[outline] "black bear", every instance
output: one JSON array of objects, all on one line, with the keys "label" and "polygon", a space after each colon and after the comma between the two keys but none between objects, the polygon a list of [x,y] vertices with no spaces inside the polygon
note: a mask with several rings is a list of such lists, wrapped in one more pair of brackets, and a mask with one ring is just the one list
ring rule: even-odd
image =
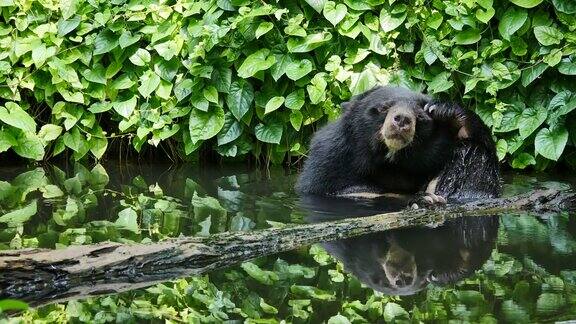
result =
[{"label": "black bear", "polygon": [[404,88],[378,86],[342,104],[344,110],[339,119],[319,130],[312,139],[310,154],[305,162],[295,189],[301,194],[353,196],[359,193],[381,194],[385,193],[418,194],[428,203],[446,202],[444,198],[467,198],[494,197],[500,194],[500,178],[495,147],[489,130],[476,114],[457,105],[434,100],[430,97]]}]

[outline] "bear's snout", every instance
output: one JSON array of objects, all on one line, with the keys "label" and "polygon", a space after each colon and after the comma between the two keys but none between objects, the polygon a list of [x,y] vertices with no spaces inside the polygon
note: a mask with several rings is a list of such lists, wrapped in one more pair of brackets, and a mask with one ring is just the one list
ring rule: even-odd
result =
[{"label": "bear's snout", "polygon": [[397,114],[392,117],[393,122],[392,124],[396,129],[397,130],[401,132],[405,132],[409,130],[413,122],[413,117],[409,115],[401,113]]}]

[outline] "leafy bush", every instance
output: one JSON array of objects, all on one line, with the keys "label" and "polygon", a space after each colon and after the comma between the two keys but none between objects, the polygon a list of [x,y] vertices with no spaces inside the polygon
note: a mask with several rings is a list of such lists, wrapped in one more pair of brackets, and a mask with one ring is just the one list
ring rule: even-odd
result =
[{"label": "leafy bush", "polygon": [[70,150],[76,160],[89,156],[101,158],[113,140],[128,141],[138,153],[147,146],[166,145],[181,158],[195,156],[202,145],[226,157],[263,156],[275,163],[305,154],[309,138],[316,126],[339,115],[338,103],[377,84],[397,84],[455,99],[476,110],[497,136],[499,156],[517,169],[532,165],[542,169],[561,158],[576,166],[576,154],[566,146],[574,147],[576,124],[570,113],[576,108],[576,5],[570,0],[512,0],[508,1],[478,0],[348,0],[341,2],[321,0],[294,1],[214,0],[209,1],[101,0],[0,0],[0,9],[4,22],[0,22],[0,97],[6,100],[0,105],[0,152],[11,149],[24,158],[39,160]]}]

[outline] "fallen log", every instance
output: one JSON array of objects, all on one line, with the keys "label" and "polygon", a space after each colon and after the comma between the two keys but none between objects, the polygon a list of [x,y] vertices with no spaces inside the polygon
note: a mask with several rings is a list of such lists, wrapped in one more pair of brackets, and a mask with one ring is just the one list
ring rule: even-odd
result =
[{"label": "fallen log", "polygon": [[518,196],[478,201],[459,205],[449,205],[444,208],[408,210],[370,216],[313,224],[297,225],[246,232],[223,233],[204,237],[175,238],[156,243],[130,245],[111,242],[82,246],[71,246],[61,250],[33,249],[0,251],[0,298],[11,298],[23,300],[34,306],[105,294],[112,294],[149,286],[161,282],[187,276],[197,275],[259,257],[289,250],[315,243],[347,238],[380,231],[417,226],[440,226],[447,220],[461,217],[499,215],[504,213],[531,212],[536,213],[570,211],[575,209],[576,195],[570,191],[542,190]]}]

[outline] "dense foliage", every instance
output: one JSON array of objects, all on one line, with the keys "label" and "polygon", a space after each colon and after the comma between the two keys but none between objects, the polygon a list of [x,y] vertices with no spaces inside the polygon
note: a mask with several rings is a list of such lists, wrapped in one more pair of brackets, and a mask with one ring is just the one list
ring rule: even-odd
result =
[{"label": "dense foliage", "polygon": [[197,157],[200,146],[226,157],[245,157],[250,154],[278,163],[305,154],[310,136],[316,126],[339,115],[338,103],[377,84],[398,84],[452,98],[476,110],[497,136],[499,156],[518,169],[533,165],[541,169],[562,158],[570,164],[576,164],[573,148],[576,131],[572,111],[576,106],[576,5],[570,0],[512,0],[508,1],[478,0],[348,0],[341,2],[321,0],[263,2],[252,0],[171,1],[143,0],[0,0],[0,150],[10,150],[27,159],[40,160],[70,151],[74,159],[100,158],[113,147],[140,151],[159,146],[172,157],[189,158]]},{"label": "dense foliage", "polygon": [[[219,270],[205,275],[185,278],[122,294],[56,304],[30,310],[8,319],[8,323],[95,323],[114,322],[137,323],[147,320],[158,322],[220,323],[226,320],[250,323],[277,323],[283,320],[293,323],[355,323],[439,321],[456,320],[487,323],[506,322],[538,322],[572,319],[576,316],[576,273],[573,269],[576,244],[573,221],[566,213],[545,219],[527,215],[502,217],[498,237],[498,245],[481,270],[469,278],[449,287],[433,287],[414,296],[397,297],[383,295],[363,285],[319,246],[262,258],[228,269]],[[153,176],[127,176],[119,184],[110,179],[121,178],[114,169],[108,171],[99,165],[90,170],[78,165],[72,173],[59,168],[35,169],[0,183],[0,249],[17,249],[29,247],[60,248],[71,245],[90,244],[106,240],[121,242],[145,242],[182,235],[198,235],[226,231],[243,231],[300,221],[302,215],[292,209],[293,199],[285,193],[292,183],[278,174],[276,183],[261,182],[257,173],[222,177],[215,182],[219,190],[205,190],[201,179],[178,170],[156,184]],[[536,185],[523,178],[518,180],[522,185],[507,189],[508,194],[524,191]],[[13,309],[23,306],[16,302],[0,300],[0,309]],[[268,187],[268,194],[261,194],[264,186]],[[0,321],[6,318],[0,312]]]}]

